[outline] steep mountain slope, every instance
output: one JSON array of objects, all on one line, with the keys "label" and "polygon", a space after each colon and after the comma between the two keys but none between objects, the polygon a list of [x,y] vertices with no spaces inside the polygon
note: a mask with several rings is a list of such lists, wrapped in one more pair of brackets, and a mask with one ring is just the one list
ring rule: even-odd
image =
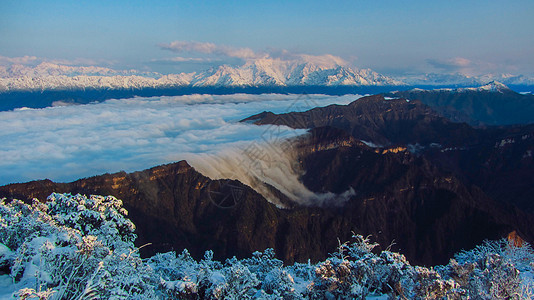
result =
[{"label": "steep mountain slope", "polygon": [[534,125],[525,126],[502,129],[501,134],[493,139],[489,139],[479,144],[473,144],[468,147],[456,147],[445,149],[431,149],[425,152],[425,156],[442,169],[453,173],[465,182],[478,186],[488,195],[501,203],[511,203],[525,211],[534,212],[534,202],[532,197],[534,193]]},{"label": "steep mountain slope", "polygon": [[[330,128],[317,128],[311,131],[311,138],[302,144],[300,160],[306,172],[302,178],[303,183],[312,190],[319,192],[327,191],[340,192],[350,185],[355,191],[355,197],[343,208],[351,214],[351,222],[378,239],[383,246],[388,241],[383,239],[384,234],[389,235],[394,232],[399,248],[407,253],[414,253],[419,261],[427,264],[447,258],[438,258],[431,252],[446,253],[452,248],[463,248],[472,241],[499,236],[511,228],[517,228],[522,236],[530,240],[532,224],[532,210],[519,209],[508,199],[498,202],[487,195],[494,195],[493,191],[480,188],[474,184],[459,179],[454,172],[447,171],[435,165],[435,160],[426,159],[426,155],[413,155],[406,147],[370,148],[341,131]],[[501,189],[511,188],[515,192],[520,191],[531,196],[533,191],[519,184],[513,187],[501,180]],[[409,243],[400,242],[402,239],[413,240]],[[432,246],[435,250],[429,251]]]},{"label": "steep mountain slope", "polygon": [[468,122],[475,125],[497,125],[526,124],[534,122],[534,95],[529,94],[525,95],[517,93],[510,89],[502,83],[494,81],[477,88],[469,88],[426,90],[417,89],[406,91],[401,91],[388,94],[389,96],[398,97],[402,97],[408,99],[421,101],[452,120]]},{"label": "steep mountain slope", "polygon": [[[200,257],[206,249],[213,249],[217,258],[248,255],[252,251],[273,247],[281,259],[287,262],[323,259],[337,247],[338,240],[348,239],[354,232],[372,236],[384,248],[394,241],[393,249],[400,251],[415,262],[425,264],[445,263],[454,252],[472,247],[487,238],[499,238],[515,230],[529,242],[534,238],[531,214],[521,212],[511,205],[496,203],[476,187],[464,184],[450,173],[441,171],[424,158],[412,154],[404,148],[371,148],[342,131],[329,127],[316,128],[296,142],[301,164],[306,171],[302,181],[311,189],[317,192],[329,191],[340,192],[352,187],[356,194],[342,206],[305,207],[296,205],[289,209],[279,209],[250,188],[235,181],[228,182],[235,189],[223,190],[225,181],[213,181],[197,172],[184,161],[129,174],[123,172],[83,179],[70,183],[56,183],[46,180],[0,187],[0,197],[27,199],[34,197],[43,199],[53,191],[76,193],[113,195],[123,200],[137,228],[139,236],[138,245],[153,244],[142,249],[144,255],[161,251],[189,249],[195,257]],[[222,195],[232,195],[234,201],[223,203],[216,198]]]},{"label": "steep mountain slope", "polygon": [[[6,186],[1,189],[4,196],[26,199],[36,198],[45,199],[51,191],[59,191],[89,194],[98,193],[113,195],[121,198],[129,212],[129,216],[136,224],[139,237],[139,246],[149,243],[153,244],[142,249],[147,254],[187,248],[195,257],[201,257],[204,251],[212,249],[220,259],[236,255],[242,256],[257,249],[263,249],[274,244],[275,232],[270,220],[279,220],[279,211],[251,189],[236,182],[234,183],[242,192],[237,205],[231,209],[222,209],[212,203],[208,190],[213,181],[198,173],[184,161],[178,163],[156,167],[145,171],[128,174],[124,173],[109,174],[83,179],[70,183],[55,183],[47,180]],[[251,235],[253,230],[262,235]]]}]

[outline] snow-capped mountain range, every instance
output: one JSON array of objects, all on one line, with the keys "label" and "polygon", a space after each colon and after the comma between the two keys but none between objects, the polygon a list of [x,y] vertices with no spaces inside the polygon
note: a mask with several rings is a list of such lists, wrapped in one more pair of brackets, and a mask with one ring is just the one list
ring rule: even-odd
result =
[{"label": "snow-capped mountain range", "polygon": [[46,62],[33,66],[14,64],[8,67],[0,66],[0,92],[21,91],[68,90],[81,90],[90,88],[101,89],[132,89],[155,88],[196,87],[213,87],[288,86],[399,86],[406,85],[410,86],[419,85],[442,86],[452,85],[461,86],[479,86],[491,81],[498,81],[508,85],[534,85],[534,78],[527,77],[522,75],[500,75],[470,76],[459,74],[429,74],[397,77],[393,78],[378,73],[370,69],[361,69],[351,68],[332,60],[320,62],[305,59],[293,60],[286,60],[267,57],[247,61],[244,65],[236,67],[227,65],[218,66],[202,72],[184,73],[164,75],[153,72],[141,72],[134,70],[117,71],[109,68],[89,66],[83,67],[62,65]]},{"label": "snow-capped mountain range", "polygon": [[478,92],[492,92],[503,93],[514,92],[509,87],[502,83],[497,81],[492,81],[488,83],[478,87],[456,88],[455,89],[451,88],[440,88],[431,90],[427,90],[419,88],[414,88],[408,92],[412,92],[441,91],[455,93]]},{"label": "snow-capped mountain range", "polygon": [[429,74],[415,75],[408,75],[396,77],[396,79],[403,82],[408,85],[452,86],[450,85],[463,86],[476,86],[483,85],[489,82],[496,81],[509,85],[534,85],[534,78],[522,75],[500,74],[489,74],[478,76],[471,76],[458,73],[452,74],[445,74],[427,73]]},{"label": "snow-capped mountain range", "polygon": [[8,68],[0,68],[0,91],[42,90],[65,89],[104,88],[116,89],[173,87],[188,86],[200,87],[213,86],[217,87],[226,86],[234,87],[249,86],[287,86],[304,85],[329,86],[352,85],[356,86],[385,85],[403,85],[403,82],[391,78],[377,73],[369,69],[355,69],[335,64],[314,64],[310,62],[266,58],[250,61],[239,67],[224,65],[201,72],[162,75],[157,73],[141,73],[134,70],[128,71],[116,71],[108,68],[92,67],[77,67],[65,66],[49,63],[42,63],[34,67],[14,65]]},{"label": "snow-capped mountain range", "polygon": [[308,62],[299,62],[267,58],[263,58],[248,62],[242,66],[237,68],[230,67],[225,65],[194,75],[191,82],[192,86],[267,86],[271,85],[278,86],[317,85],[333,86],[344,85],[402,85],[402,82],[377,73],[369,69],[354,69],[334,64],[315,64]]}]

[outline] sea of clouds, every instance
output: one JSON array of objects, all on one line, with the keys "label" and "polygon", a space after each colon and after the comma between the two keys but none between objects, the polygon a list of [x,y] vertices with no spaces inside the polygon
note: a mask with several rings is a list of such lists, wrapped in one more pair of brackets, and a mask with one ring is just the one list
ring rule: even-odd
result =
[{"label": "sea of clouds", "polygon": [[[249,165],[266,157],[259,154],[271,150],[271,159],[278,159],[278,164],[273,165],[289,168],[284,170],[261,168],[259,174],[271,173],[271,179],[261,179],[284,190],[283,183],[293,181],[299,176],[295,170],[290,181],[281,176],[277,179],[277,171],[286,173],[294,169],[289,162],[288,151],[280,151],[283,141],[287,138],[303,134],[305,130],[294,130],[286,127],[260,126],[238,122],[240,120],[263,111],[278,113],[307,110],[314,107],[332,104],[347,104],[361,96],[354,95],[335,96],[317,95],[295,95],[265,94],[260,95],[238,94],[234,95],[193,95],[170,97],[132,98],[85,105],[51,107],[42,109],[22,109],[0,113],[0,185],[48,178],[60,182],[67,182],[86,177],[123,170],[129,172],[146,169],[158,165],[186,159],[191,165],[212,178],[232,177],[228,173],[252,186],[251,177],[244,178],[234,166],[239,163],[243,166],[243,156]],[[307,193],[299,187],[287,187],[286,192],[296,199]],[[215,166],[215,160],[219,161],[219,166]]]}]

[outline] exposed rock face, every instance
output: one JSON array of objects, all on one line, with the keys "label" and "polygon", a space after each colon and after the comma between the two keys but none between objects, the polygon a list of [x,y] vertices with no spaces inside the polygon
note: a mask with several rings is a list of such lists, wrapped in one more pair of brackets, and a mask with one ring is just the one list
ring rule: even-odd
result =
[{"label": "exposed rock face", "polygon": [[[533,197],[534,193],[534,126],[499,127],[475,129],[466,124],[454,123],[442,117],[421,102],[401,99],[387,100],[379,95],[362,98],[346,106],[330,106],[299,113],[275,114],[264,112],[245,120],[259,124],[281,124],[296,128],[315,128],[306,146],[301,146],[303,154],[301,158],[305,174],[301,180],[310,189],[317,192],[331,191],[339,192],[350,186],[356,191],[356,197],[349,202],[347,210],[355,212],[366,211],[365,215],[378,218],[395,206],[401,213],[379,219],[388,226],[398,222],[404,227],[414,225],[407,233],[421,234],[421,230],[430,230],[423,235],[432,239],[433,243],[422,242],[419,235],[408,247],[443,247],[462,248],[467,246],[473,239],[501,235],[506,227],[521,228],[519,235],[532,237],[531,229],[534,224],[529,217],[534,211]],[[405,253],[414,253],[426,263],[432,259],[422,257],[430,251],[422,248],[419,252],[413,249]],[[368,148],[360,140],[367,140],[367,145],[380,144],[387,147]],[[333,128],[328,130],[319,126],[332,126],[337,128],[337,137],[333,136]],[[366,220],[361,226],[370,226],[372,220]],[[391,227],[380,232],[396,231]],[[415,237],[404,236],[409,240]]]},{"label": "exposed rock face", "polygon": [[153,244],[141,249],[144,255],[173,249],[179,251],[186,248],[196,257],[201,257],[206,250],[213,249],[216,258],[221,259],[233,256],[248,256],[254,251],[271,247],[276,249],[278,256],[288,262],[322,259],[338,245],[337,237],[348,239],[350,232],[350,224],[335,212],[313,208],[298,208],[288,211],[278,209],[253,190],[237,182],[232,183],[242,189],[236,205],[225,209],[217,206],[210,199],[210,185],[215,182],[197,172],[184,161],[167,165],[129,174],[124,173],[108,174],[80,180],[70,183],[56,183],[46,180],[5,186],[0,188],[0,197],[16,198],[29,200],[34,197],[44,200],[52,191],[76,193],[113,195],[123,200],[137,229],[139,246],[149,242]]},{"label": "exposed rock face", "polygon": [[[228,209],[222,209],[214,205],[210,199],[208,188],[213,181],[196,171],[184,161],[178,163],[160,166],[144,171],[127,174],[123,172],[82,179],[71,183],[54,183],[50,181],[38,181],[22,184],[15,184],[2,187],[2,195],[12,198],[29,199],[33,198],[44,199],[53,191],[88,194],[112,195],[123,200],[124,204],[137,228],[139,246],[149,242],[153,244],[142,249],[145,255],[163,251],[189,249],[195,257],[202,255],[205,250],[212,249],[219,258],[235,255],[247,255],[256,249],[263,249],[271,245],[276,232],[271,220],[279,219],[277,209],[262,198],[259,194],[237,182],[234,183],[244,191],[236,206]],[[257,224],[261,224],[264,228],[258,230]]]},{"label": "exposed rock face", "polygon": [[475,185],[483,190],[488,196],[502,203],[511,203],[528,212],[534,212],[534,156],[534,125],[496,129],[496,136],[476,144],[472,144],[467,147],[456,147],[426,151],[424,155],[441,169],[453,173],[467,183]]}]

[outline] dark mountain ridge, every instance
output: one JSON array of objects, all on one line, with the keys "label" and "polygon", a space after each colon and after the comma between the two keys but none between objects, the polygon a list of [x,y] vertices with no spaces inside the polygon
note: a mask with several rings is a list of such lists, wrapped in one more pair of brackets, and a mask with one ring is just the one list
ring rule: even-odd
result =
[{"label": "dark mountain ridge", "polygon": [[396,97],[400,97],[413,100],[419,100],[453,121],[462,122],[467,122],[473,125],[502,125],[525,124],[534,123],[534,95],[530,94],[520,94],[505,86],[497,82],[492,82],[479,88],[440,89],[428,90],[416,89],[386,93],[387,96]]},{"label": "dark mountain ridge", "polygon": [[328,126],[343,129],[357,139],[371,142],[377,145],[387,146],[399,144],[424,144],[437,143],[445,145],[455,145],[476,142],[480,135],[477,130],[466,124],[452,122],[441,116],[429,107],[418,101],[411,101],[401,98],[388,100],[382,95],[375,95],[361,98],[347,105],[332,105],[313,109],[303,112],[292,112],[278,115],[268,112],[261,113],[242,120],[244,122],[252,122],[258,125],[271,124],[288,126],[292,128],[314,128]]},{"label": "dark mountain ridge", "polygon": [[[367,155],[376,156],[367,169],[381,168],[386,164],[397,173],[394,179],[381,176],[378,183],[366,189],[367,183],[377,181],[377,175],[367,174],[365,169],[352,183],[358,195],[342,208],[295,207],[287,210],[278,209],[250,188],[234,181],[243,191],[242,197],[235,206],[223,209],[215,205],[208,196],[208,189],[212,181],[197,172],[183,161],[175,164],[156,167],[142,172],[108,174],[80,180],[70,183],[54,183],[47,180],[0,187],[0,196],[28,200],[34,197],[42,200],[53,191],[59,192],[112,195],[121,198],[129,212],[130,217],[137,226],[138,245],[153,244],[141,249],[143,255],[150,255],[156,252],[187,249],[196,257],[201,257],[205,250],[212,249],[218,259],[234,256],[243,257],[254,251],[273,247],[280,258],[287,262],[323,259],[337,247],[337,239],[348,239],[352,232],[369,234],[385,248],[394,240],[394,247],[418,263],[432,264],[445,263],[454,252],[464,248],[469,248],[487,238],[499,238],[515,230],[528,239],[534,234],[522,224],[529,216],[514,210],[508,210],[504,213],[487,203],[477,190],[472,191],[451,179],[436,177],[421,160],[414,166],[405,166],[402,162],[404,154],[393,153],[379,154],[369,149],[359,149]],[[347,148],[340,152],[329,150],[314,152],[320,155],[333,156],[344,156],[358,150]],[[377,156],[385,156],[385,162]]]},{"label": "dark mountain ridge", "polygon": [[[254,251],[272,247],[284,262],[320,260],[335,250],[339,240],[348,240],[353,232],[371,236],[384,248],[396,241],[392,249],[405,254],[412,263],[429,265],[446,263],[454,252],[473,247],[485,239],[497,239],[515,231],[528,242],[534,241],[534,215],[531,209],[532,190],[525,187],[532,183],[533,161],[526,154],[534,147],[529,126],[476,129],[466,124],[453,123],[420,102],[401,99],[386,100],[383,96],[369,96],[345,106],[335,105],[303,112],[278,115],[263,113],[246,119],[257,124],[282,124],[297,128],[310,128],[310,133],[293,141],[299,164],[304,171],[301,180],[311,191],[340,193],[350,188],[355,192],[343,205],[316,207],[294,205],[287,209],[279,209],[251,188],[236,181],[212,180],[199,173],[184,161],[129,174],[123,172],[92,177],[69,183],[55,183],[48,180],[0,186],[0,197],[28,200],[34,197],[42,200],[52,192],[112,195],[122,200],[137,228],[139,245],[153,243],[141,249],[143,256],[163,251],[189,249],[193,256],[200,257],[205,250],[213,249],[217,260],[233,256],[243,257]],[[502,193],[508,189],[509,199]],[[379,143],[382,147],[370,147]]]}]

